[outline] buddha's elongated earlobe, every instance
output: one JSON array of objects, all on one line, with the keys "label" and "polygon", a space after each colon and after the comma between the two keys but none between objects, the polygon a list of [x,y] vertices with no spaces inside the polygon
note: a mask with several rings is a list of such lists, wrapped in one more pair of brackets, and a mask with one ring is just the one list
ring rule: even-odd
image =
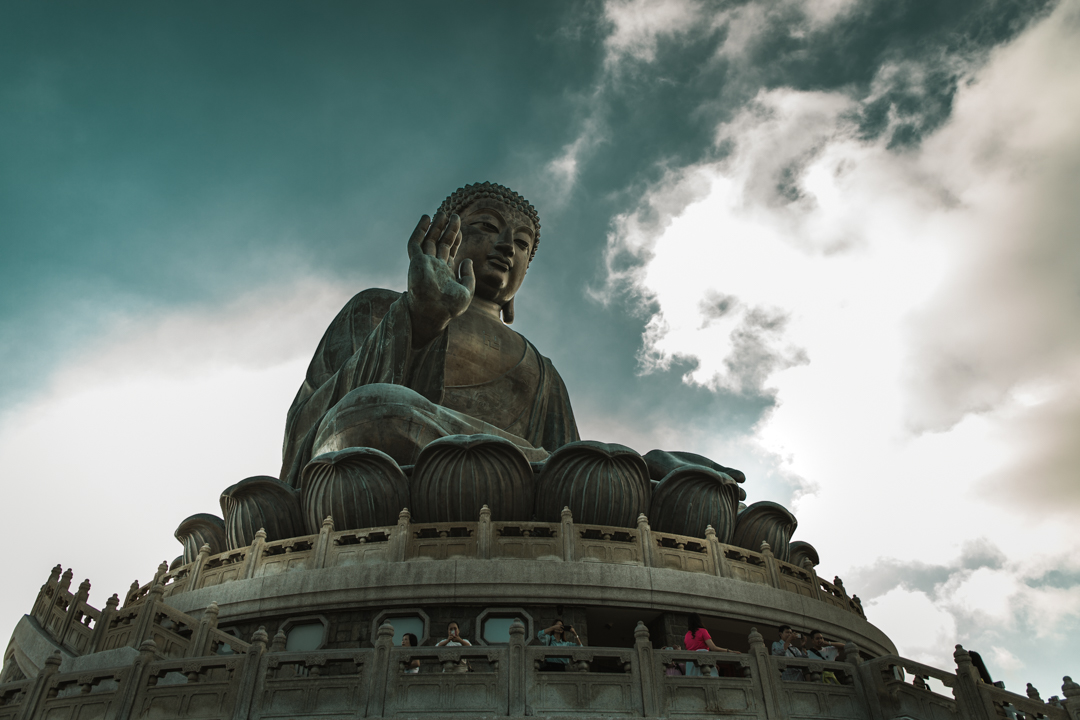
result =
[{"label": "buddha's elongated earlobe", "polygon": [[508,325],[513,323],[514,319],[514,299],[512,298],[504,304],[501,309],[501,314],[503,322]]}]

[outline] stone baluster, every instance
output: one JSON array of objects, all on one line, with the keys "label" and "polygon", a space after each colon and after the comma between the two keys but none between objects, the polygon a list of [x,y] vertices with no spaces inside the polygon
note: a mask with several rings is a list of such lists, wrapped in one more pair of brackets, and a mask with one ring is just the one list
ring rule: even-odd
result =
[{"label": "stone baluster", "polygon": [[58,649],[46,659],[44,666],[32,683],[23,700],[20,712],[16,716],[17,720],[30,720],[35,717],[42,716],[38,711],[52,683],[52,677],[57,673],[62,662],[62,655]]},{"label": "stone baluster", "polygon": [[808,558],[804,557],[801,566],[810,576],[811,588],[814,599],[823,600],[821,587],[819,579],[812,561]]},{"label": "stone baluster", "polygon": [[216,602],[211,602],[205,610],[189,646],[187,657],[197,657],[212,654],[209,644],[210,631],[217,628],[218,622],[219,608]]},{"label": "stone baluster", "polygon": [[239,685],[240,690],[233,711],[233,720],[247,720],[252,714],[252,709],[257,692],[261,693],[265,677],[264,658],[268,637],[265,627],[260,626],[252,636],[251,642],[246,654]]},{"label": "stone baluster", "polygon": [[526,648],[525,627],[519,619],[515,618],[509,629],[510,637],[508,652],[508,689],[509,717],[520,717],[525,716],[527,675],[525,646]]},{"label": "stone baluster", "polygon": [[384,622],[378,629],[378,635],[375,645],[375,653],[369,678],[367,717],[383,717],[386,695],[391,683],[396,684],[396,673],[392,673],[389,659],[392,648],[394,629],[390,623]]},{"label": "stone baluster", "polygon": [[834,576],[833,584],[841,594],[845,602],[844,607],[846,609],[850,607],[850,599],[847,593],[842,580],[839,576]]},{"label": "stone baluster", "polygon": [[561,512],[561,521],[560,532],[562,540],[562,548],[563,560],[569,562],[575,559],[575,552],[576,540],[573,516],[568,506],[565,506]]},{"label": "stone baluster", "polygon": [[116,613],[119,602],[118,594],[114,594],[107,600],[105,608],[101,612],[98,620],[95,626],[94,631],[87,654],[97,652],[101,649],[109,627]]},{"label": "stone baluster", "polygon": [[766,718],[770,720],[782,718],[779,697],[779,679],[773,669],[768,650],[763,637],[755,628],[751,628],[749,639],[750,648],[749,653],[753,661],[753,672],[757,679],[757,684],[761,689]]},{"label": "stone baluster", "polygon": [[196,559],[192,564],[192,568],[189,578],[188,591],[199,589],[199,584],[204,567],[211,550],[209,543],[204,543],[200,549]]},{"label": "stone baluster", "polygon": [[150,664],[155,661],[157,652],[156,643],[150,638],[138,645],[138,654],[126,679],[121,685],[116,692],[119,702],[117,708],[116,720],[128,720],[136,714],[137,701],[147,683]]},{"label": "stone baluster", "polygon": [[279,629],[275,635],[271,644],[269,651],[273,653],[278,653],[286,651],[288,637],[283,629]]},{"label": "stone baluster", "polygon": [[768,542],[763,540],[760,547],[760,551],[763,556],[766,567],[766,572],[771,586],[778,589],[782,589],[779,570],[776,559]]},{"label": "stone baluster", "polygon": [[148,593],[146,598],[139,610],[136,622],[136,628],[131,638],[130,645],[141,649],[141,643],[152,638],[152,630],[155,620],[157,607],[163,596],[164,588],[160,583],[155,583]]},{"label": "stone baluster", "polygon": [[655,558],[654,553],[656,544],[651,531],[646,515],[642,512],[637,519],[637,527],[638,531],[640,548],[642,556],[642,562],[645,567],[651,567],[655,565]]},{"label": "stone baluster", "polygon": [[168,573],[168,561],[162,561],[159,565],[155,574],[154,578],[154,582],[161,582],[163,585],[164,583],[163,577]]},{"label": "stone baluster", "polygon": [[492,557],[493,535],[494,532],[491,519],[491,511],[488,505],[484,504],[480,511],[477,532],[477,555],[479,559],[489,559]]},{"label": "stone baluster", "polygon": [[394,561],[401,562],[405,560],[409,544],[410,525],[411,515],[408,508],[403,508],[399,514],[397,526],[390,541],[389,556],[389,561]]},{"label": "stone baluster", "polygon": [[712,566],[714,574],[720,577],[731,577],[731,573],[727,558],[724,552],[724,545],[720,543],[717,537],[716,532],[712,525],[707,525],[705,533],[707,545],[713,561]]},{"label": "stone baluster", "polygon": [[46,625],[52,603],[55,598],[60,576],[63,570],[61,565],[59,564],[53,567],[49,577],[45,584],[41,586],[39,593],[35,601],[31,614],[43,627]]},{"label": "stone baluster", "polygon": [[[88,600],[91,584],[87,578],[80,585],[72,601],[67,609],[67,612],[61,626],[57,628],[55,636],[59,644],[63,645],[68,641],[67,636],[73,624],[80,621],[77,617],[81,610],[80,605]],[[74,647],[74,643],[68,643],[69,647]]]},{"label": "stone baluster", "polygon": [[122,607],[126,607],[129,605],[134,603],[141,588],[140,582],[136,579],[129,587],[129,589],[125,597],[124,603]]},{"label": "stone baluster", "polygon": [[660,695],[660,688],[659,684],[661,680],[653,655],[653,649],[648,629],[642,621],[638,621],[634,631],[637,666],[642,695],[643,710],[646,717],[654,717],[659,715],[658,699]]},{"label": "stone baluster", "polygon": [[70,567],[63,574],[58,584],[58,591],[56,595],[57,600],[63,593],[68,593],[73,576],[73,571]]},{"label": "stone baluster", "polygon": [[953,655],[957,666],[956,683],[954,690],[961,716],[971,720],[992,720],[998,716],[991,698],[984,696],[980,689],[980,679],[977,669],[973,666],[970,655],[961,645],[957,644]]},{"label": "stone baluster", "polygon": [[253,578],[257,571],[266,543],[266,533],[265,528],[260,528],[255,534],[253,542],[248,549],[243,570],[243,578],[248,579]]},{"label": "stone baluster", "polygon": [[1070,676],[1063,677],[1062,692],[1064,699],[1062,704],[1068,713],[1070,720],[1080,720],[1080,684],[1074,682]]},{"label": "stone baluster", "polygon": [[315,545],[313,563],[312,567],[316,569],[326,567],[328,553],[331,546],[331,536],[334,531],[334,522],[332,516],[328,515],[323,521]]}]

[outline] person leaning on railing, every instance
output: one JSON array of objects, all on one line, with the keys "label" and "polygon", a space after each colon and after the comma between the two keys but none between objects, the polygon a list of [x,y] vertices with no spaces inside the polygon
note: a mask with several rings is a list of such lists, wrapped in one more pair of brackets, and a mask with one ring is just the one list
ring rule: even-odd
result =
[{"label": "person leaning on railing", "polygon": [[[771,645],[771,654],[775,656],[781,656],[801,658],[807,658],[807,653],[802,647],[807,640],[804,636],[795,632],[789,625],[783,625],[779,627],[780,639]],[[804,679],[803,668],[789,667],[784,669],[781,675],[781,680],[800,681]]]},{"label": "person leaning on railing", "polygon": [[[447,633],[447,637],[436,643],[436,647],[454,647],[471,646],[471,642],[461,637],[459,625],[456,621],[452,621],[448,624]],[[444,672],[467,672],[469,669],[469,664],[467,660],[463,658],[448,671],[444,666]]]},{"label": "person leaning on railing", "polygon": [[[844,647],[844,642],[826,640],[821,630],[813,630],[810,634],[810,643],[805,655],[809,658],[835,662],[839,658],[840,652]],[[822,682],[834,684],[841,684],[833,671],[823,671],[822,676]]]},{"label": "person leaning on railing", "polygon": [[[412,633],[405,633],[402,638],[401,645],[403,647],[417,647],[419,643],[416,635]],[[414,674],[419,673],[420,665],[420,660],[417,658],[412,658],[404,672],[408,674]]]},{"label": "person leaning on railing", "polygon": [[[708,631],[703,625],[700,616],[696,613],[687,614],[688,630],[684,638],[685,649],[689,651],[706,652],[711,651],[732,653],[736,651],[717,646],[713,641]],[[685,666],[686,676],[701,676],[702,672],[696,663],[688,661]]]},{"label": "person leaning on railing", "polygon": [[[579,636],[572,626],[564,626],[562,619],[557,619],[553,625],[538,632],[538,638],[545,646],[583,646]],[[569,664],[569,657],[547,657],[539,670],[545,671],[565,671]]]}]

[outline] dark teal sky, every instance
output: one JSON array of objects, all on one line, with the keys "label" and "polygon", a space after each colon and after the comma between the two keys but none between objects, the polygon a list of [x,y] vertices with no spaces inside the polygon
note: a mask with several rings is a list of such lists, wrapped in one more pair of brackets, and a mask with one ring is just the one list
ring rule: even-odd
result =
[{"label": "dark teal sky", "polygon": [[[606,72],[604,39],[610,30],[601,3],[291,3],[80,6],[54,3],[7,5],[0,11],[0,235],[5,259],[0,274],[0,396],[6,404],[27,398],[117,314],[220,302],[256,285],[288,282],[301,272],[347,280],[360,270],[404,277],[405,257],[400,245],[415,219],[460,184],[487,179],[508,184],[528,196],[541,211],[544,245],[521,298],[529,303],[517,326],[557,361],[580,405],[619,411],[691,414],[725,432],[745,432],[774,402],[765,388],[735,397],[681,384],[681,369],[638,378],[635,357],[645,316],[621,302],[606,307],[585,298],[584,287],[602,283],[601,252],[613,217],[632,208],[641,190],[672,166],[715,155],[713,132],[762,88],[841,90],[864,99],[881,63],[938,52],[979,53],[1013,36],[1038,8],[1035,2],[864,2],[824,32],[796,35],[807,19],[796,4],[773,11],[743,64],[713,59],[726,31],[693,32],[661,40],[654,64]],[[958,74],[937,67],[929,83],[895,86],[863,105],[862,127],[869,138],[882,131],[882,107],[902,106],[911,120],[892,131],[900,148],[947,117]],[[546,168],[591,120],[600,130],[565,201]]]}]

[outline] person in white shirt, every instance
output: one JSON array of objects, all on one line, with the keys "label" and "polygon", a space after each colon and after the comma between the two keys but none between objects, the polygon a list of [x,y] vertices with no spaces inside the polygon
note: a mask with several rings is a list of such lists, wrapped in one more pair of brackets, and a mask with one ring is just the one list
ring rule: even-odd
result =
[{"label": "person in white shirt", "polygon": [[[472,646],[468,640],[461,637],[458,622],[452,621],[448,624],[447,633],[447,637],[437,643],[436,646],[441,647],[453,647]],[[444,668],[444,672],[467,672],[469,668],[468,661],[463,658],[459,663],[450,670]]]}]

